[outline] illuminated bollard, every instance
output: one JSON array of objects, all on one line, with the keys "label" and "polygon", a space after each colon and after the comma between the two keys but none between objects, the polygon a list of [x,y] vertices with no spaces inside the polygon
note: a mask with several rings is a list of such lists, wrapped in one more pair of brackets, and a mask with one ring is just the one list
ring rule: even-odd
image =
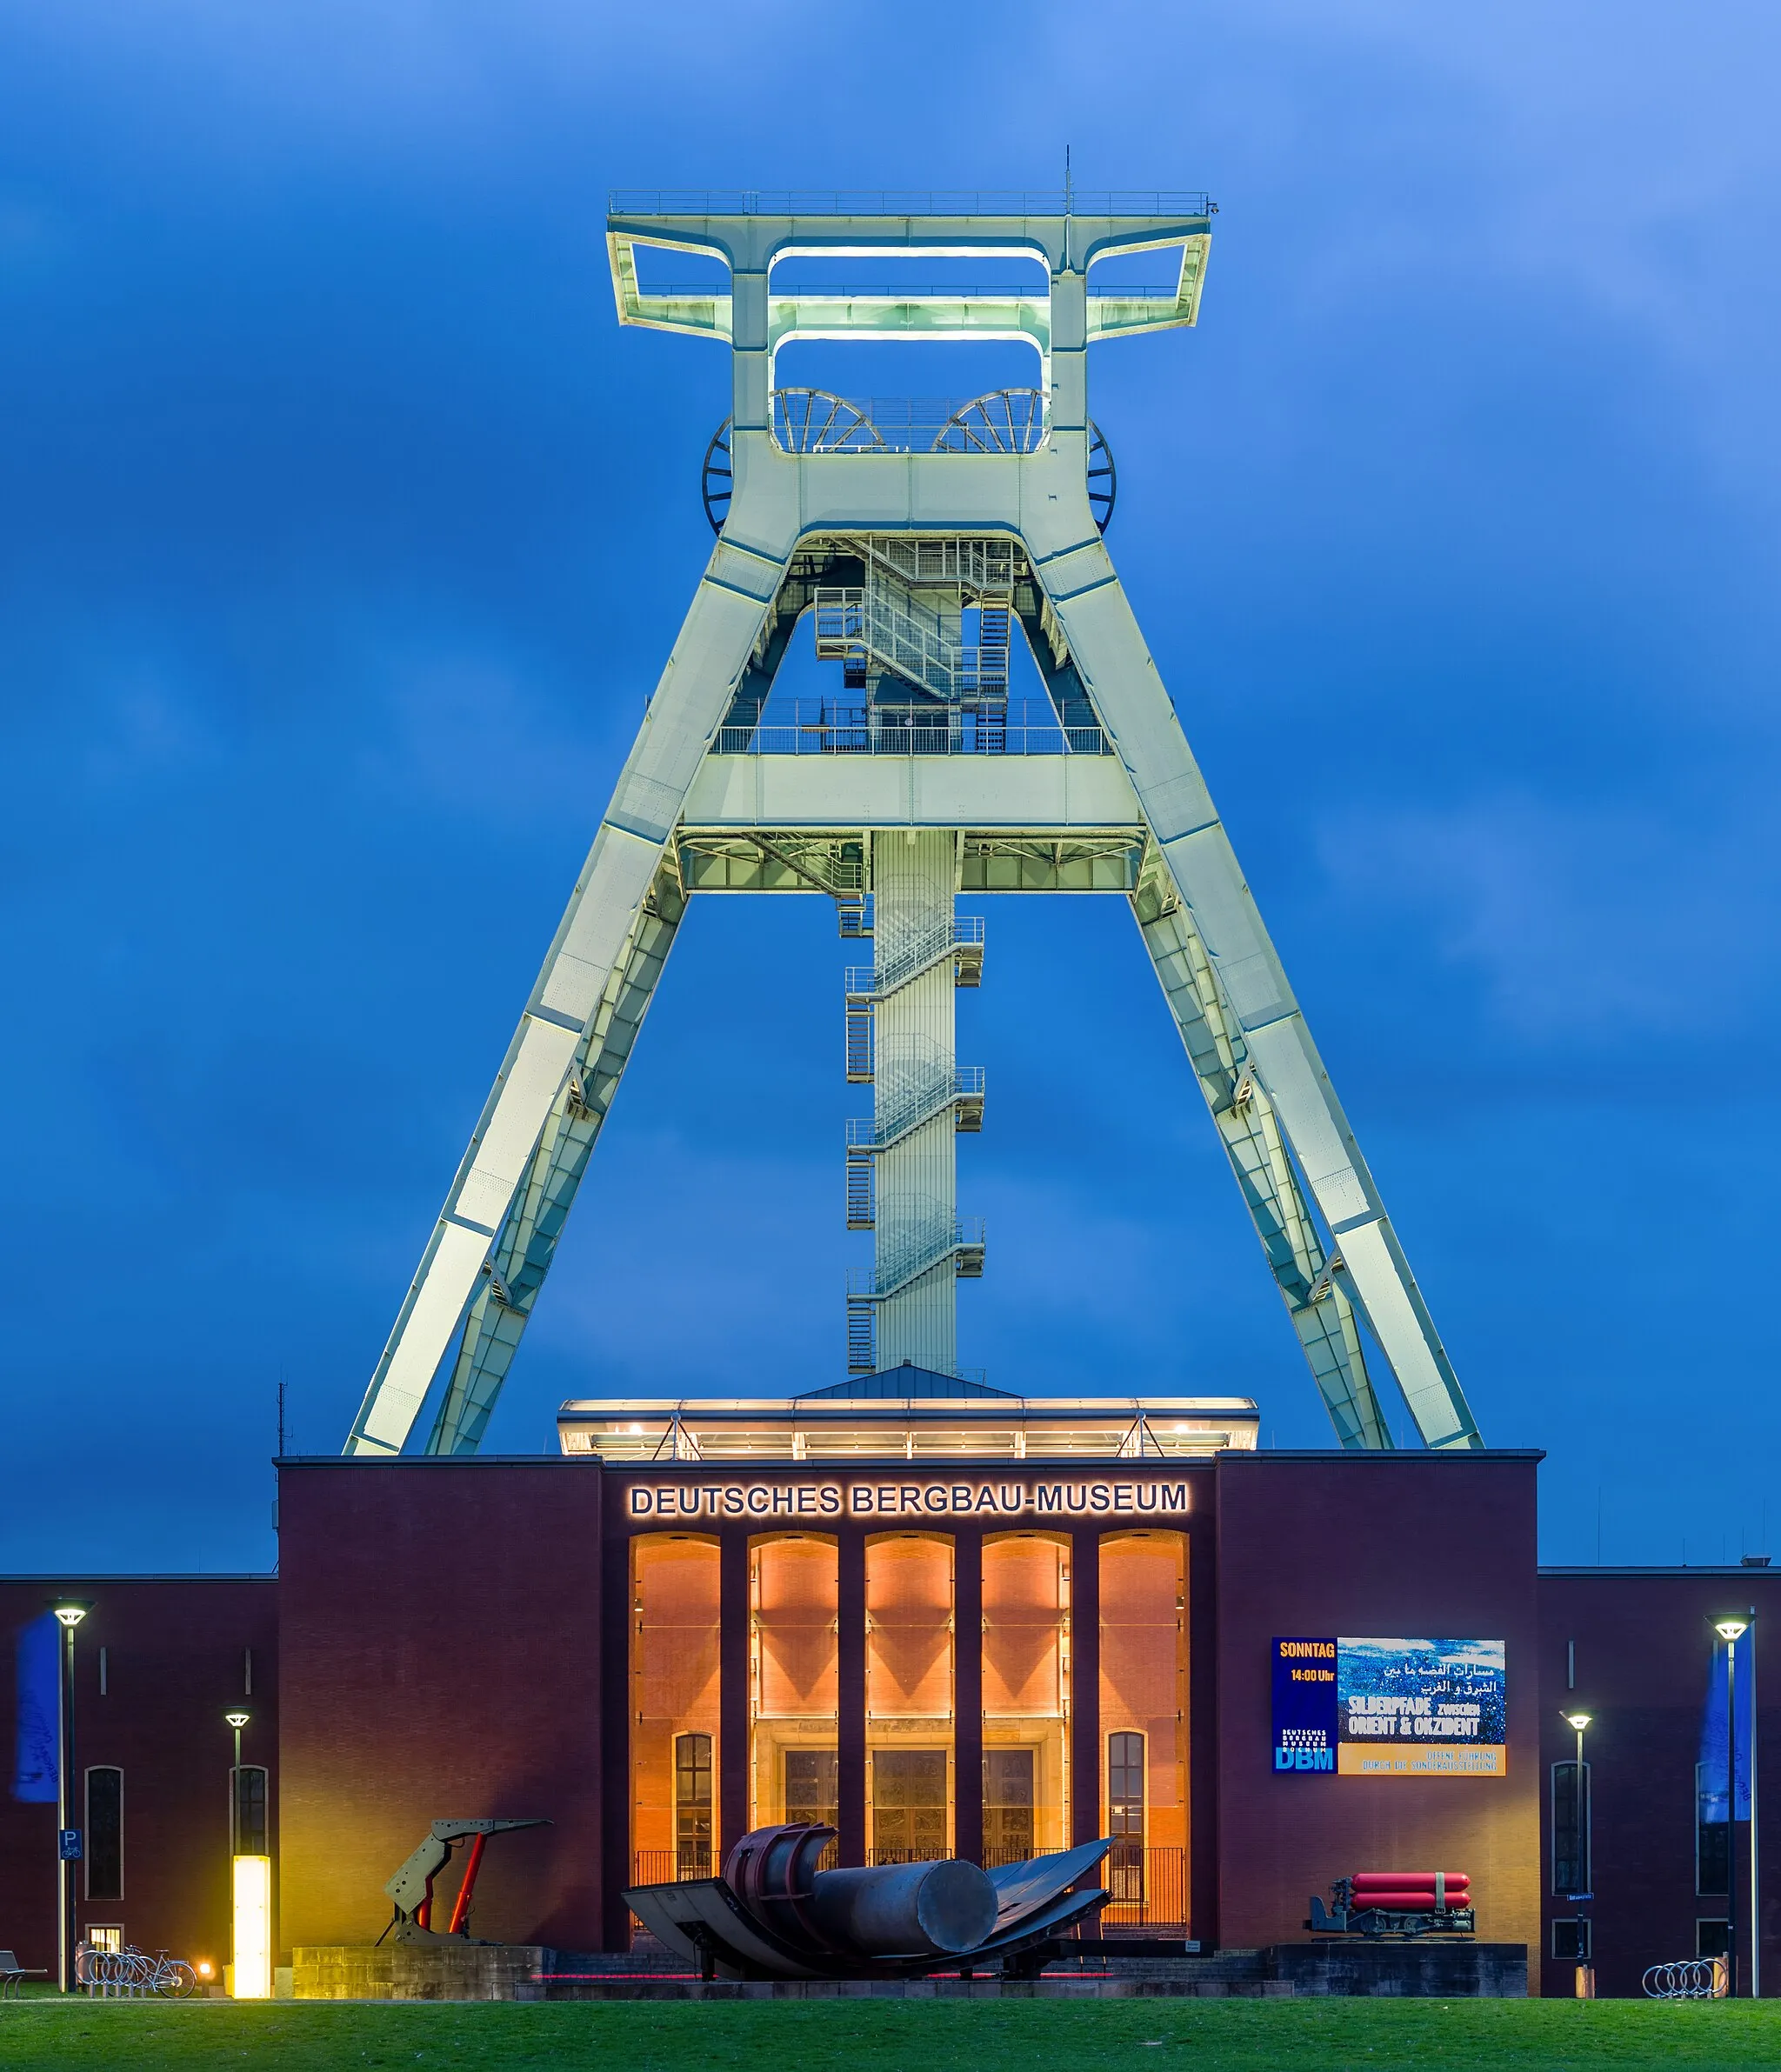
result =
[{"label": "illuminated bollard", "polygon": [[230,1991],[235,2000],[270,1998],[271,1995],[270,1894],[271,1859],[266,1855],[237,1855],[233,1858],[233,1961],[230,1968]]}]

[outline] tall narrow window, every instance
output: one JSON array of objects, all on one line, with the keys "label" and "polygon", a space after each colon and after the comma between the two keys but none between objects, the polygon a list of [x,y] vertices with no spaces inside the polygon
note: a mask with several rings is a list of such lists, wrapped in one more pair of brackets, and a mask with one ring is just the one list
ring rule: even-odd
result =
[{"label": "tall narrow window", "polygon": [[1728,1891],[1729,1842],[1731,1830],[1724,1818],[1724,1796],[1711,1794],[1705,1789],[1705,1765],[1696,1765],[1696,1893],[1717,1895]]},{"label": "tall narrow window", "polygon": [[269,1855],[268,1773],[263,1766],[244,1765],[235,1772],[235,1853],[243,1855]]},{"label": "tall narrow window", "polygon": [[234,1776],[234,1850],[237,1856],[270,1856],[271,1853],[268,1841],[268,1823],[265,1820],[265,1773],[257,1763],[243,1763]]},{"label": "tall narrow window", "polygon": [[676,1737],[674,1770],[677,1861],[676,1874],[678,1879],[700,1879],[712,1876],[713,1796],[712,1736],[704,1732],[685,1733]]},{"label": "tall narrow window", "polygon": [[1115,1902],[1142,1902],[1144,1897],[1145,1736],[1134,1731],[1121,1731],[1108,1736],[1108,1784],[1109,1831],[1115,1839],[1110,1855],[1110,1890]]},{"label": "tall narrow window", "polygon": [[1564,1897],[1590,1892],[1590,1855],[1589,1765],[1571,1760],[1554,1763],[1551,1769],[1551,1891]]},{"label": "tall narrow window", "polygon": [[123,1773],[120,1768],[106,1766],[90,1768],[86,1774],[85,1887],[89,1901],[117,1901],[123,1899]]}]

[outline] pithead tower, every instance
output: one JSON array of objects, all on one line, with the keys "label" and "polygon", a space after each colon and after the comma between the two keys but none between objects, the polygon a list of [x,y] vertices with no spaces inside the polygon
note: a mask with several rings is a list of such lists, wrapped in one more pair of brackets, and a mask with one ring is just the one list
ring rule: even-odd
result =
[{"label": "pithead tower", "polygon": [[[1088,413],[1090,346],[1196,323],[1211,234],[1203,195],[616,195],[612,197],[607,237],[619,322],[710,339],[731,351],[733,411],[708,449],[703,491],[717,539],[346,1444],[354,1455],[402,1451],[430,1402],[428,1453],[477,1451],[690,897],[729,890],[827,896],[861,959],[844,977],[847,1076],[873,1090],[844,1147],[848,1224],[873,1232],[874,1263],[846,1291],[848,1366],[957,1373],[956,1283],[984,1270],[984,1231],[957,1210],[955,1138],[983,1126],[984,1075],[956,1060],[954,989],[982,980],[983,923],[954,914],[958,893],[1115,893],[1127,898],[1284,1302],[1343,1446],[1391,1445],[1368,1358],[1384,1361],[1427,1446],[1473,1449],[1482,1442],[1451,1365],[1104,543],[1116,487],[1112,455]],[[1039,383],[933,408],[778,385],[776,356],[793,340],[871,337],[1024,340],[1037,350]],[[836,672],[833,697],[776,701],[775,676],[804,619]],[[917,260],[996,272],[1002,284],[916,290],[884,277]],[[664,253],[693,255],[716,278],[685,290],[654,281]],[[1042,696],[1018,697],[1017,628]],[[1164,281],[1132,285],[1131,259],[1144,253]]]}]

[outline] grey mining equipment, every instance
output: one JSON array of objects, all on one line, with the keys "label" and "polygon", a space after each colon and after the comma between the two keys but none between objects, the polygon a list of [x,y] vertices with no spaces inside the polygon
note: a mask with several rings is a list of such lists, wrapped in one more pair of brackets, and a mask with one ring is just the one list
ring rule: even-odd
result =
[{"label": "grey mining equipment", "polygon": [[1112,1845],[1111,1837],[987,1871],[956,1859],[824,1870],[816,1868],[837,1830],[820,1823],[790,1823],[756,1829],[734,1845],[718,1877],[632,1888],[624,1896],[639,1922],[672,1951],[699,1965],[703,1976],[750,1979],[911,1977],[941,1969],[1018,1968],[1057,1935],[1100,1911],[1110,1896],[1101,1886],[1077,1887],[1098,1867]]},{"label": "grey mining equipment", "polygon": [[[552,1824],[548,1819],[476,1818],[434,1820],[429,1834],[383,1889],[394,1904],[394,1916],[378,1938],[379,1944],[392,1932],[398,1944],[434,1944],[473,1942],[467,1933],[470,1907],[488,1838],[495,1834]],[[470,1845],[446,1930],[437,1930],[430,1925],[434,1882],[456,1848],[465,1841]]]}]

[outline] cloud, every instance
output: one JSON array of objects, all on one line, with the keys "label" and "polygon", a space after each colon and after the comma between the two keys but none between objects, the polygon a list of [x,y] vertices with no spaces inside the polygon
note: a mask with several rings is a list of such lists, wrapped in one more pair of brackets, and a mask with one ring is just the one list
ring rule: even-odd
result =
[{"label": "cloud", "polygon": [[1527,1043],[1555,1046],[1683,1033],[1709,1018],[1721,1030],[1758,1007],[1777,980],[1772,933],[1758,923],[1763,901],[1747,875],[1761,838],[1735,813],[1710,824],[1695,815],[1618,805],[1564,805],[1520,793],[1503,793],[1443,807],[1349,812],[1321,823],[1317,851],[1350,917],[1377,929],[1383,910],[1414,916],[1439,958],[1477,974],[1496,1020]]}]

